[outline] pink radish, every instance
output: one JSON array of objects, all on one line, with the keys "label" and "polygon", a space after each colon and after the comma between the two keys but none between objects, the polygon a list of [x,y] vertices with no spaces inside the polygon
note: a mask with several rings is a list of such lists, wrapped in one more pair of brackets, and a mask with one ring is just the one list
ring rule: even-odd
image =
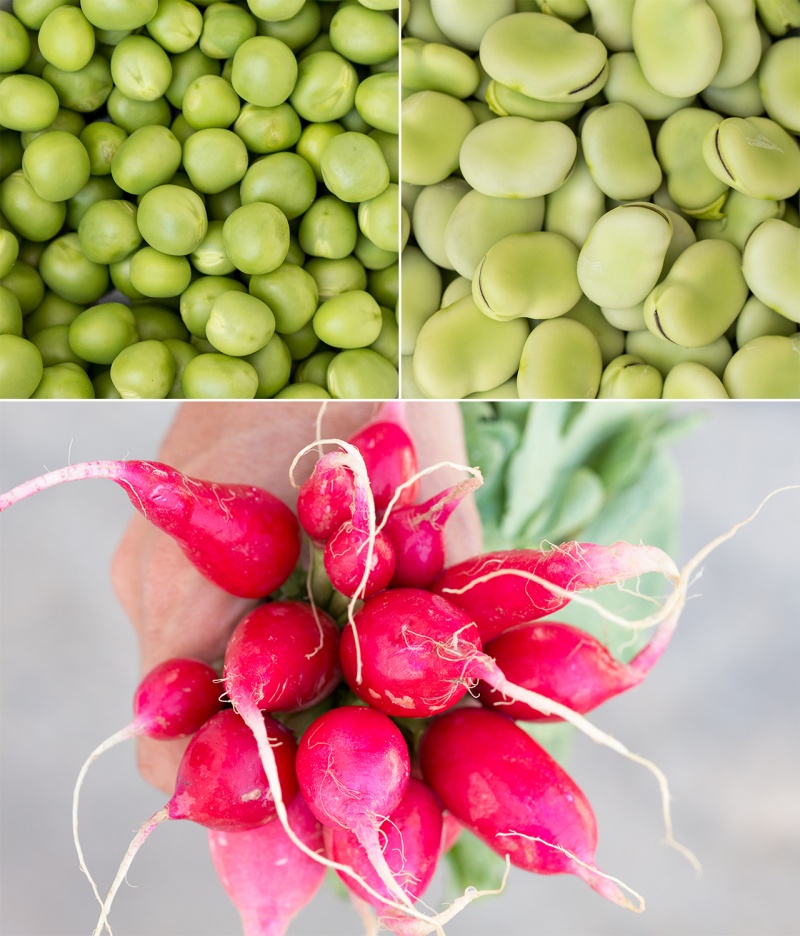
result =
[{"label": "pink radish", "polygon": [[290,509],[275,496],[255,486],[237,484],[227,485],[193,479],[164,464],[140,461],[93,461],[69,466],[25,482],[0,497],[0,511],[29,495],[63,482],[93,478],[108,478],[124,488],[132,504],[150,522],[173,538],[200,572],[224,590],[243,598],[264,598],[286,581],[300,556],[300,539],[297,521]]},{"label": "pink radish", "polygon": [[[271,821],[252,830],[236,831],[209,830],[208,839],[212,861],[225,890],[240,914],[245,936],[283,936],[296,913],[309,903],[321,886],[326,868],[298,849],[288,837],[279,822]],[[288,808],[289,821],[295,833],[309,849],[319,852],[323,850],[322,828],[309,810],[301,796],[296,796]]]},{"label": "pink radish", "polygon": [[[394,878],[411,899],[416,901],[423,895],[434,874],[441,849],[442,837],[442,810],[430,789],[422,781],[411,778],[400,802],[380,826],[379,834],[384,843],[383,848],[384,856]],[[337,861],[349,865],[378,891],[389,897],[389,893],[378,877],[364,849],[353,831],[325,827],[324,836],[327,855]],[[345,885],[360,898],[384,914],[386,908],[347,876],[339,873]]]},{"label": "pink radish", "polygon": [[[668,783],[656,764],[632,752],[619,741],[601,730],[564,704],[511,682],[492,658],[482,651],[478,628],[465,612],[440,596],[424,590],[399,588],[388,590],[368,600],[345,627],[340,642],[340,657],[344,678],[358,697],[390,716],[415,718],[432,716],[451,708],[481,679],[508,699],[522,701],[545,715],[555,715],[569,722],[595,741],[644,766],[653,773],[659,783],[667,839],[672,842]],[[357,631],[362,660],[359,680],[354,627]]]},{"label": "pink radish", "polygon": [[339,632],[334,622],[325,612],[299,601],[268,602],[254,609],[239,622],[228,641],[223,668],[223,679],[229,699],[247,722],[249,717],[259,720],[258,710],[273,712],[295,711],[313,706],[333,691],[341,677],[338,661]]},{"label": "pink radish", "polygon": [[[175,790],[167,804],[144,823],[130,845],[107,896],[93,936],[98,936],[106,922],[114,897],[138,850],[157,826],[165,820],[187,819],[211,829],[226,831],[253,829],[273,819],[276,812],[276,803],[262,767],[258,749],[251,730],[233,710],[225,709],[210,718],[192,737],[180,763]],[[264,714],[265,728],[274,757],[281,802],[291,802],[298,790],[295,768],[296,742],[290,731],[269,716]]]},{"label": "pink radish", "polygon": [[409,784],[410,762],[406,743],[400,731],[388,717],[375,709],[359,706],[342,706],[321,714],[301,738],[296,765],[298,782],[304,799],[318,820],[330,828],[352,831],[365,850],[366,856],[394,900],[410,905],[408,896],[394,878],[381,846],[380,825],[398,806]]},{"label": "pink radish", "polygon": [[[385,510],[398,487],[410,481],[418,471],[416,451],[405,420],[402,401],[384,401],[376,418],[348,439],[349,443],[357,448],[364,459],[377,511]],[[398,500],[399,505],[413,503],[419,491],[419,482],[415,481],[401,490]]]},{"label": "pink radish", "polygon": [[310,477],[300,486],[297,503],[297,514],[300,524],[312,541],[318,545],[324,545],[333,533],[352,517],[355,492],[355,484],[353,475],[347,466],[346,461],[339,452],[330,452],[319,459]]},{"label": "pink radish", "polygon": [[487,642],[509,627],[534,620],[555,612],[567,604],[571,593],[584,589],[593,589],[603,585],[614,584],[651,572],[659,572],[675,582],[679,579],[679,573],[672,560],[659,548],[620,542],[607,546],[571,542],[555,547],[547,552],[532,550],[501,551],[478,556],[446,569],[434,584],[432,590],[464,609],[478,627],[483,641]]},{"label": "pink radish", "polygon": [[[519,625],[504,632],[484,646],[484,650],[497,664],[511,682],[560,702],[579,713],[586,713],[612,697],[639,684],[667,647],[678,617],[673,615],[665,618],[647,645],[627,664],[616,659],[604,645],[586,632],[566,624],[553,621],[542,621]],[[509,700],[492,688],[480,682],[477,691],[484,705],[497,707],[514,719],[554,721],[554,716],[546,716],[522,702]]]},{"label": "pink radish", "polygon": [[460,708],[435,719],[424,733],[419,751],[424,778],[448,810],[500,855],[508,855],[513,865],[540,874],[572,873],[578,876],[604,897],[624,907],[635,909],[612,880],[593,867],[597,838],[596,820],[587,798],[566,773],[526,732],[502,715],[484,709]]},{"label": "pink radish", "polygon": [[392,586],[429,588],[443,570],[445,561],[444,527],[451,514],[466,496],[481,485],[483,479],[475,476],[448,488],[420,505],[411,504],[390,510],[381,526],[394,548],[395,568],[391,581]]}]

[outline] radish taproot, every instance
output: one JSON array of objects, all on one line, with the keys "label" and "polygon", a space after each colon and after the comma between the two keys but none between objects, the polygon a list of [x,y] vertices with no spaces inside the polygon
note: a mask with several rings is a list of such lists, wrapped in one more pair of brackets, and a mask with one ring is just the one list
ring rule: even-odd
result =
[{"label": "radish taproot", "polygon": [[[224,709],[213,716],[194,734],[181,760],[174,792],[169,801],[143,824],[130,844],[106,898],[93,936],[98,936],[105,925],[116,893],[139,849],[157,826],[167,820],[187,819],[210,829],[233,831],[257,828],[275,818],[276,802],[261,763],[260,754],[251,730],[233,709]],[[265,728],[274,757],[281,803],[291,803],[298,791],[295,764],[297,746],[292,732],[268,715],[263,715]]]},{"label": "radish taproot", "polygon": [[134,507],[151,523],[174,539],[188,558],[202,574],[227,592],[242,598],[263,598],[283,584],[294,569],[300,554],[300,538],[298,522],[289,507],[269,492],[252,485],[215,483],[191,478],[165,464],[143,461],[108,461],[81,462],[30,480],[0,496],[0,511],[28,496],[63,482],[96,478],[110,479],[124,489]]},{"label": "radish taproot", "polygon": [[89,767],[102,754],[123,741],[140,736],[163,740],[180,738],[193,734],[223,706],[217,671],[207,664],[193,658],[174,658],[157,665],[141,680],[134,694],[133,701],[134,718],[129,724],[112,735],[94,749],[81,768],[74,788],[72,816],[74,841],[81,869],[88,878],[99,902],[103,902],[85,863],[78,832],[78,820],[80,791]]},{"label": "radish taproot", "polygon": [[613,880],[593,867],[597,841],[596,819],[587,798],[570,777],[529,735],[502,714],[480,708],[460,708],[434,719],[421,739],[420,761],[424,778],[448,811],[501,856],[507,855],[515,866],[540,874],[574,873],[602,896],[627,909],[644,909],[631,904]]},{"label": "radish taproot", "polygon": [[465,610],[478,627],[483,641],[487,642],[509,627],[543,617],[564,608],[574,592],[622,582],[650,572],[660,573],[672,582],[678,582],[680,575],[673,561],[661,550],[655,547],[618,542],[608,546],[586,543],[569,542],[546,551],[534,550],[517,550],[499,551],[477,556],[445,569],[431,589]]},{"label": "radish taproot", "polygon": [[[321,886],[326,868],[298,849],[278,821],[271,821],[254,829],[239,831],[208,830],[208,839],[211,858],[224,889],[239,912],[245,936],[283,936],[294,916],[311,901]],[[324,849],[321,825],[311,813],[301,796],[296,796],[288,808],[289,821],[295,833],[309,849],[321,853]]]}]

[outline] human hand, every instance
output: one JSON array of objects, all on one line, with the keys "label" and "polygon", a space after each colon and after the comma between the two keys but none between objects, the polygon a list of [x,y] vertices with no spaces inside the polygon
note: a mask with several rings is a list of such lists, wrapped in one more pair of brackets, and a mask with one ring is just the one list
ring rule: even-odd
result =
[{"label": "human hand", "polygon": [[[176,544],[137,514],[132,520],[112,561],[112,581],[117,594],[139,637],[142,676],[164,659],[188,655],[213,663],[220,660],[233,627],[257,602],[229,595],[207,580],[191,565]],[[297,493],[288,474],[295,453],[315,439],[320,403],[262,403],[196,403],[183,405],[164,442],[157,458],[192,477],[224,483],[249,483],[267,489],[295,510]],[[457,403],[406,403],[406,416],[421,468],[443,461],[466,464],[463,430]],[[156,742],[142,737],[137,746],[138,769],[148,782],[169,794],[173,790],[177,768],[189,739]],[[326,405],[322,419],[322,437],[346,439],[377,415],[379,403],[338,401]],[[447,526],[448,562],[457,562],[480,551],[480,524],[474,503],[469,499],[456,510]],[[445,467],[421,478],[420,501],[466,476]],[[299,462],[295,477],[299,484],[313,469],[314,457],[309,454]]]}]

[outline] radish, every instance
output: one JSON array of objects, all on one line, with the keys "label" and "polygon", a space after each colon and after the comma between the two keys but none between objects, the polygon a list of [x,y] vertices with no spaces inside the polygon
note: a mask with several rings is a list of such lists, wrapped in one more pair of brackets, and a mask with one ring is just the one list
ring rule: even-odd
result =
[{"label": "radish", "polygon": [[193,479],[164,464],[144,461],[95,461],[72,465],[25,482],[0,497],[0,511],[34,493],[63,482],[92,478],[108,478],[124,488],[132,504],[147,520],[172,537],[202,574],[229,593],[245,598],[263,598],[285,582],[294,568],[300,554],[300,538],[297,520],[289,508],[275,496],[255,486],[237,484],[227,485]]},{"label": "radish", "polygon": [[191,658],[175,658],[163,662],[152,669],[141,681],[135,692],[133,702],[134,720],[102,742],[90,755],[80,770],[73,794],[73,837],[81,869],[88,878],[98,900],[102,904],[97,888],[86,866],[78,835],[78,819],[80,791],[89,767],[102,754],[122,741],[142,735],[156,739],[175,739],[193,734],[210,718],[222,708],[217,673],[210,665]]},{"label": "radish", "polygon": [[400,731],[388,717],[375,709],[361,706],[340,706],[321,715],[301,737],[296,764],[298,782],[304,799],[318,820],[330,828],[352,831],[384,885],[395,900],[410,907],[409,897],[393,876],[381,846],[380,825],[398,806],[409,784],[410,762],[406,743]]},{"label": "radish", "polygon": [[478,627],[483,641],[487,642],[509,627],[534,620],[555,612],[566,605],[573,592],[621,582],[649,572],[659,572],[675,583],[680,577],[673,561],[662,551],[655,547],[618,542],[608,546],[570,542],[547,551],[523,550],[500,551],[478,556],[446,569],[431,589],[465,610]]},{"label": "radish", "polygon": [[409,504],[387,512],[381,526],[394,549],[395,567],[390,585],[429,588],[443,570],[445,561],[444,526],[455,509],[467,495],[479,487],[482,482],[482,477],[472,477],[448,488],[419,505]]},{"label": "radish", "polygon": [[[417,901],[428,887],[435,871],[441,851],[442,835],[442,810],[430,789],[422,781],[412,778],[399,804],[380,827],[380,834],[384,842],[383,851],[393,877],[412,900]],[[378,877],[363,847],[354,832],[324,827],[325,850],[331,858],[351,866],[378,891],[390,896]],[[390,929],[397,917],[347,876],[339,873],[345,884],[358,898],[378,909],[382,924]]]},{"label": "radish", "polygon": [[[399,588],[388,590],[368,600],[344,629],[340,642],[340,659],[345,680],[359,698],[390,716],[414,718],[429,717],[451,708],[481,679],[508,698],[524,702],[546,715],[555,715],[569,722],[595,741],[646,767],[657,779],[661,791],[662,807],[668,842],[683,850],[672,838],[669,804],[670,795],[666,778],[656,765],[631,751],[616,739],[602,731],[569,707],[533,691],[511,683],[494,660],[482,651],[478,627],[463,610],[449,603],[445,598],[424,590]],[[357,679],[354,624],[358,629],[358,642],[362,656],[361,679]]]},{"label": "radish", "polygon": [[297,514],[301,526],[315,545],[321,546],[345,523],[352,518],[355,487],[353,475],[348,468],[346,459],[338,452],[330,452],[320,457],[311,475],[298,489]]},{"label": "radish", "polygon": [[[271,821],[252,830],[234,831],[208,830],[208,839],[212,861],[225,890],[240,914],[245,936],[283,936],[296,913],[309,903],[321,886],[325,871],[324,865],[313,860],[295,846],[285,833],[280,822]],[[322,828],[309,810],[301,796],[296,796],[288,808],[289,821],[296,835],[311,849],[320,853],[323,849]]]},{"label": "radish", "polygon": [[628,909],[635,909],[612,880],[593,866],[598,834],[595,817],[587,798],[561,767],[526,733],[503,715],[480,708],[460,708],[433,720],[423,736],[420,749],[420,761],[425,779],[448,810],[500,855],[507,855],[515,866],[541,874],[571,873],[577,875],[604,897]]},{"label": "radish", "polygon": [[[513,683],[557,701],[582,714],[592,710],[610,698],[637,685],[642,681],[666,648],[677,623],[677,614],[664,619],[648,644],[627,664],[616,659],[604,645],[586,632],[570,625],[553,621],[539,621],[520,625],[505,631],[484,646],[485,652],[492,657],[508,679]],[[509,700],[493,688],[481,682],[476,691],[485,705],[499,708],[514,719],[541,721],[559,720],[553,715],[547,716],[522,702]]]},{"label": "radish", "polygon": [[[166,820],[188,819],[208,828],[225,831],[252,829],[274,819],[278,797],[273,798],[251,730],[233,709],[224,709],[213,716],[194,734],[181,760],[174,792],[168,803],[143,824],[131,843],[108,893],[93,936],[98,936],[105,925],[116,893],[139,849],[156,826]],[[291,802],[299,790],[295,770],[296,742],[290,731],[268,715],[263,715],[265,728],[274,757],[281,804]]]}]

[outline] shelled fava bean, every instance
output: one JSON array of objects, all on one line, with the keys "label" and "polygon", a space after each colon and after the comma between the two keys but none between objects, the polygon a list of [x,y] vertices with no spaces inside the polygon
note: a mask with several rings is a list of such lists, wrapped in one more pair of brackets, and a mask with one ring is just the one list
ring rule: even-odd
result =
[{"label": "shelled fava bean", "polygon": [[240,0],[13,0],[0,6],[0,398],[102,398],[389,398],[398,395],[399,336],[396,311],[399,287],[398,3],[391,0]]},{"label": "shelled fava bean", "polygon": [[800,398],[800,146],[800,0],[405,0],[401,13],[402,199],[410,230],[402,255],[401,339],[403,395],[411,397],[634,398]]}]

